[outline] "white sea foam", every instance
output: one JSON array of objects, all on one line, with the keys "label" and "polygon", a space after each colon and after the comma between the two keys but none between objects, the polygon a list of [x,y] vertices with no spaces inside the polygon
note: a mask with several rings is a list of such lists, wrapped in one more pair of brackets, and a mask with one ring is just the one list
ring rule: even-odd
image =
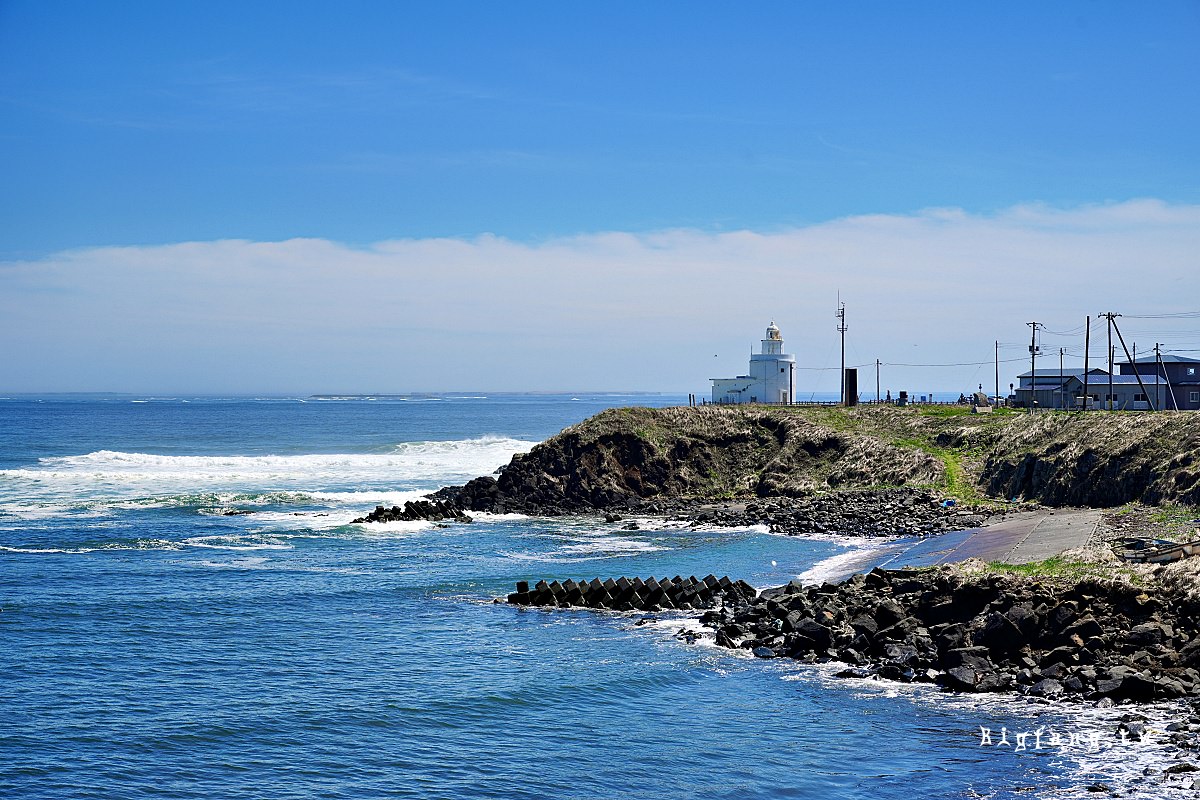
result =
[{"label": "white sea foam", "polygon": [[432,527],[435,523],[423,520],[415,520],[411,521],[399,521],[381,522],[359,523],[358,527],[366,534],[377,537],[403,535],[410,535]]},{"label": "white sea foam", "polygon": [[0,551],[16,553],[31,554],[73,554],[95,552],[96,548],[25,548],[0,545]]},{"label": "white sea foam", "polygon": [[340,492],[318,491],[306,493],[310,500],[325,503],[357,506],[366,504],[390,506],[398,505],[403,506],[405,502],[421,499],[429,493],[424,490],[410,490],[408,491],[350,491]]},{"label": "white sea foam", "polygon": [[345,526],[349,521],[345,513],[305,511],[301,512],[277,511],[264,511],[234,517],[253,526],[249,531],[253,533],[303,530],[316,531],[327,530]]},{"label": "white sea foam", "polygon": [[[181,456],[104,450],[81,455],[40,459],[36,466],[0,471],[0,511],[30,518],[132,503],[145,508],[191,504],[216,505],[264,502],[305,502],[299,497],[261,497],[273,493],[292,492],[311,500],[342,505],[399,504],[422,495],[418,489],[465,481],[494,471],[514,454],[530,450],[535,442],[491,436],[467,440],[399,443],[386,453],[231,456]],[[393,489],[362,489],[363,485]]]},{"label": "white sea foam", "polygon": [[519,538],[539,538],[559,540],[561,544],[555,549],[539,552],[501,551],[499,555],[515,560],[551,563],[577,563],[594,560],[618,558],[670,549],[661,537],[645,537],[622,535],[612,530],[584,530],[564,528],[556,531],[534,532],[519,534]]},{"label": "white sea foam", "polygon": [[[765,524],[757,524],[746,526],[719,526],[703,525],[691,526],[686,523],[682,523],[677,527],[706,533],[728,533],[749,532],[763,534],[769,534],[770,530],[769,526]],[[668,526],[664,525],[662,529],[667,529]]]},{"label": "white sea foam", "polygon": [[269,561],[264,557],[242,557],[223,562],[207,561],[199,561],[200,566],[221,569],[261,569],[267,566]]},{"label": "white sea foam", "polygon": [[518,521],[532,519],[527,515],[516,513],[501,513],[479,512],[472,511],[469,515],[478,521],[485,522]]},{"label": "white sea foam", "polygon": [[539,553],[504,551],[498,551],[498,555],[516,561],[557,564],[567,564],[580,563],[602,559],[617,557],[612,555],[606,556],[569,557],[547,553]]},{"label": "white sea foam", "polygon": [[644,541],[616,536],[598,536],[591,539],[561,547],[560,552],[570,554],[589,554],[593,553],[606,554],[644,553],[662,551],[668,549]]},{"label": "white sea foam", "polygon": [[175,550],[181,549],[184,545],[164,540],[145,539],[129,541],[117,541],[98,544],[94,546],[66,547],[24,547],[0,545],[0,551],[28,554],[83,554],[96,552],[113,551]]},{"label": "white sea foam", "polygon": [[[1145,776],[1146,768],[1161,769],[1186,758],[1170,743],[1167,725],[1187,718],[1192,713],[1182,701],[1171,701],[1149,704],[1103,708],[1077,703],[1052,703],[1009,693],[997,694],[964,694],[945,692],[935,685],[922,683],[906,684],[868,678],[836,678],[834,674],[849,665],[837,662],[815,665],[798,665],[787,660],[775,660],[770,666],[783,670],[783,681],[819,681],[831,690],[852,691],[860,697],[904,702],[937,709],[952,709],[970,720],[964,736],[971,747],[982,748],[982,728],[989,728],[994,743],[1000,739],[999,726],[1008,726],[1008,746],[992,744],[987,751],[999,758],[1047,758],[1070,777],[1068,784],[1049,787],[1037,796],[1057,799],[1095,797],[1087,786],[1099,782],[1109,786],[1114,796],[1153,799],[1195,796],[1190,779],[1183,783],[1164,783],[1162,775]],[[1145,738],[1140,741],[1122,741],[1117,731],[1122,717],[1131,712],[1147,717]],[[1030,735],[1025,752],[1014,751],[1016,733],[1036,731],[1039,726],[1045,729],[1041,752],[1034,750],[1037,741]],[[1063,735],[1063,744],[1055,748],[1045,745],[1052,729]],[[1069,737],[1075,732],[1084,742],[1071,746]],[[1099,738],[1099,747],[1092,748],[1089,738],[1094,732]]]},{"label": "white sea foam", "polygon": [[10,516],[25,521],[33,521],[53,519],[70,513],[74,518],[99,518],[105,516],[106,512],[100,508],[93,508],[83,505],[75,505],[60,503],[34,504],[7,503],[0,505],[0,516]]},{"label": "white sea foam", "polygon": [[841,579],[881,561],[885,555],[895,549],[896,545],[892,540],[867,539],[844,537],[835,542],[848,549],[817,562],[807,570],[796,577],[804,584],[818,584]]},{"label": "white sea foam", "polygon": [[292,545],[282,538],[263,534],[263,532],[253,532],[244,535],[238,534],[214,535],[191,537],[182,540],[182,544],[190,547],[225,550],[278,550],[291,549]]}]

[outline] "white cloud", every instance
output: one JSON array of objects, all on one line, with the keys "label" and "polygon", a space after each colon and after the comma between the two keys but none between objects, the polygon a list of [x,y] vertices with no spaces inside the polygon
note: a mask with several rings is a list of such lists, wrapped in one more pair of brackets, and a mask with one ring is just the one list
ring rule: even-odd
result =
[{"label": "white cloud", "polygon": [[[1085,314],[1111,310],[1135,315],[1200,309],[1200,208],[1142,200],[1072,209],[1020,206],[987,216],[940,208],[911,215],[865,215],[789,230],[714,232],[691,230],[587,234],[528,244],[497,238],[395,240],[360,249],[314,238],[275,242],[223,241],[73,250],[34,261],[0,263],[0,337],[17,345],[0,352],[0,390],[273,391],[285,392],[612,388],[705,392],[708,377],[744,371],[746,354],[770,319],[777,320],[802,367],[836,367],[835,299],[839,290],[848,307],[848,362],[935,363],[988,360],[994,340],[1024,342],[1031,319],[1062,329],[1081,325]],[[991,380],[991,367],[952,369],[885,368],[885,387],[961,391]],[[836,389],[836,373],[805,372],[805,389]]]}]

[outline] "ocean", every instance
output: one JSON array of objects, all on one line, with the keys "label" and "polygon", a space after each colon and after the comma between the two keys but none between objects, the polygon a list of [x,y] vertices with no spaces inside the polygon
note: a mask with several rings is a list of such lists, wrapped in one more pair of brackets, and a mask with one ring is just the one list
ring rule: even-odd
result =
[{"label": "ocean", "polygon": [[516,453],[609,406],[683,404],[682,395],[490,395],[468,393],[401,397],[284,397],[16,396],[0,398],[0,798],[71,798],[914,798],[1084,797],[1097,781],[1151,798],[1168,795],[1139,776],[1162,755],[1153,746],[1116,740],[1118,710],[1068,709],[1005,697],[961,697],[922,687],[834,678],[834,668],[764,660],[675,637],[679,629],[699,627],[684,616],[520,609],[492,603],[521,580],[716,573],[766,587],[803,575],[815,581],[858,551],[853,540],[782,537],[757,528],[693,530],[645,519],[637,532],[591,517],[549,518],[480,514],[472,524],[350,524],[357,515],[495,470]]}]

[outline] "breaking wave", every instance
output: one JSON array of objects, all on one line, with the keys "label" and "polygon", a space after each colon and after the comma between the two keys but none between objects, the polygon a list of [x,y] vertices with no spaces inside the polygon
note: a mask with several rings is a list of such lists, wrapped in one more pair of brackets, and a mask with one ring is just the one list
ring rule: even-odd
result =
[{"label": "breaking wave", "polygon": [[434,488],[491,473],[517,453],[527,452],[536,443],[510,438],[488,436],[466,440],[400,443],[383,453],[273,455],[185,456],[103,450],[81,455],[40,459],[33,467],[0,470],[0,513],[31,519],[71,512],[164,507],[291,504],[360,505],[372,503],[402,503]]}]

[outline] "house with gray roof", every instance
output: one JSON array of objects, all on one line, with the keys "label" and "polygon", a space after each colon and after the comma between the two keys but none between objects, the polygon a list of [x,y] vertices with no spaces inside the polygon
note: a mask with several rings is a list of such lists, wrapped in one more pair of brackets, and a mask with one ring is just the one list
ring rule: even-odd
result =
[{"label": "house with gray roof", "polygon": [[[1036,373],[1027,371],[1018,376],[1019,386],[1014,390],[1015,398],[1014,406],[1029,407],[1032,400],[1037,408],[1050,409],[1077,408],[1077,396],[1082,395],[1082,389],[1084,370],[1080,368],[1069,368],[1062,370],[1055,368],[1036,369]],[[1093,368],[1088,371],[1089,390],[1094,383],[1107,380],[1108,372],[1101,368]],[[1070,384],[1072,379],[1076,379],[1077,384],[1076,391],[1072,391]]]},{"label": "house with gray roof", "polygon": [[1151,355],[1118,364],[1119,377],[1135,379],[1140,375],[1150,397],[1156,398],[1155,408],[1174,410],[1200,410],[1200,359],[1170,354],[1165,354],[1159,357]]}]

